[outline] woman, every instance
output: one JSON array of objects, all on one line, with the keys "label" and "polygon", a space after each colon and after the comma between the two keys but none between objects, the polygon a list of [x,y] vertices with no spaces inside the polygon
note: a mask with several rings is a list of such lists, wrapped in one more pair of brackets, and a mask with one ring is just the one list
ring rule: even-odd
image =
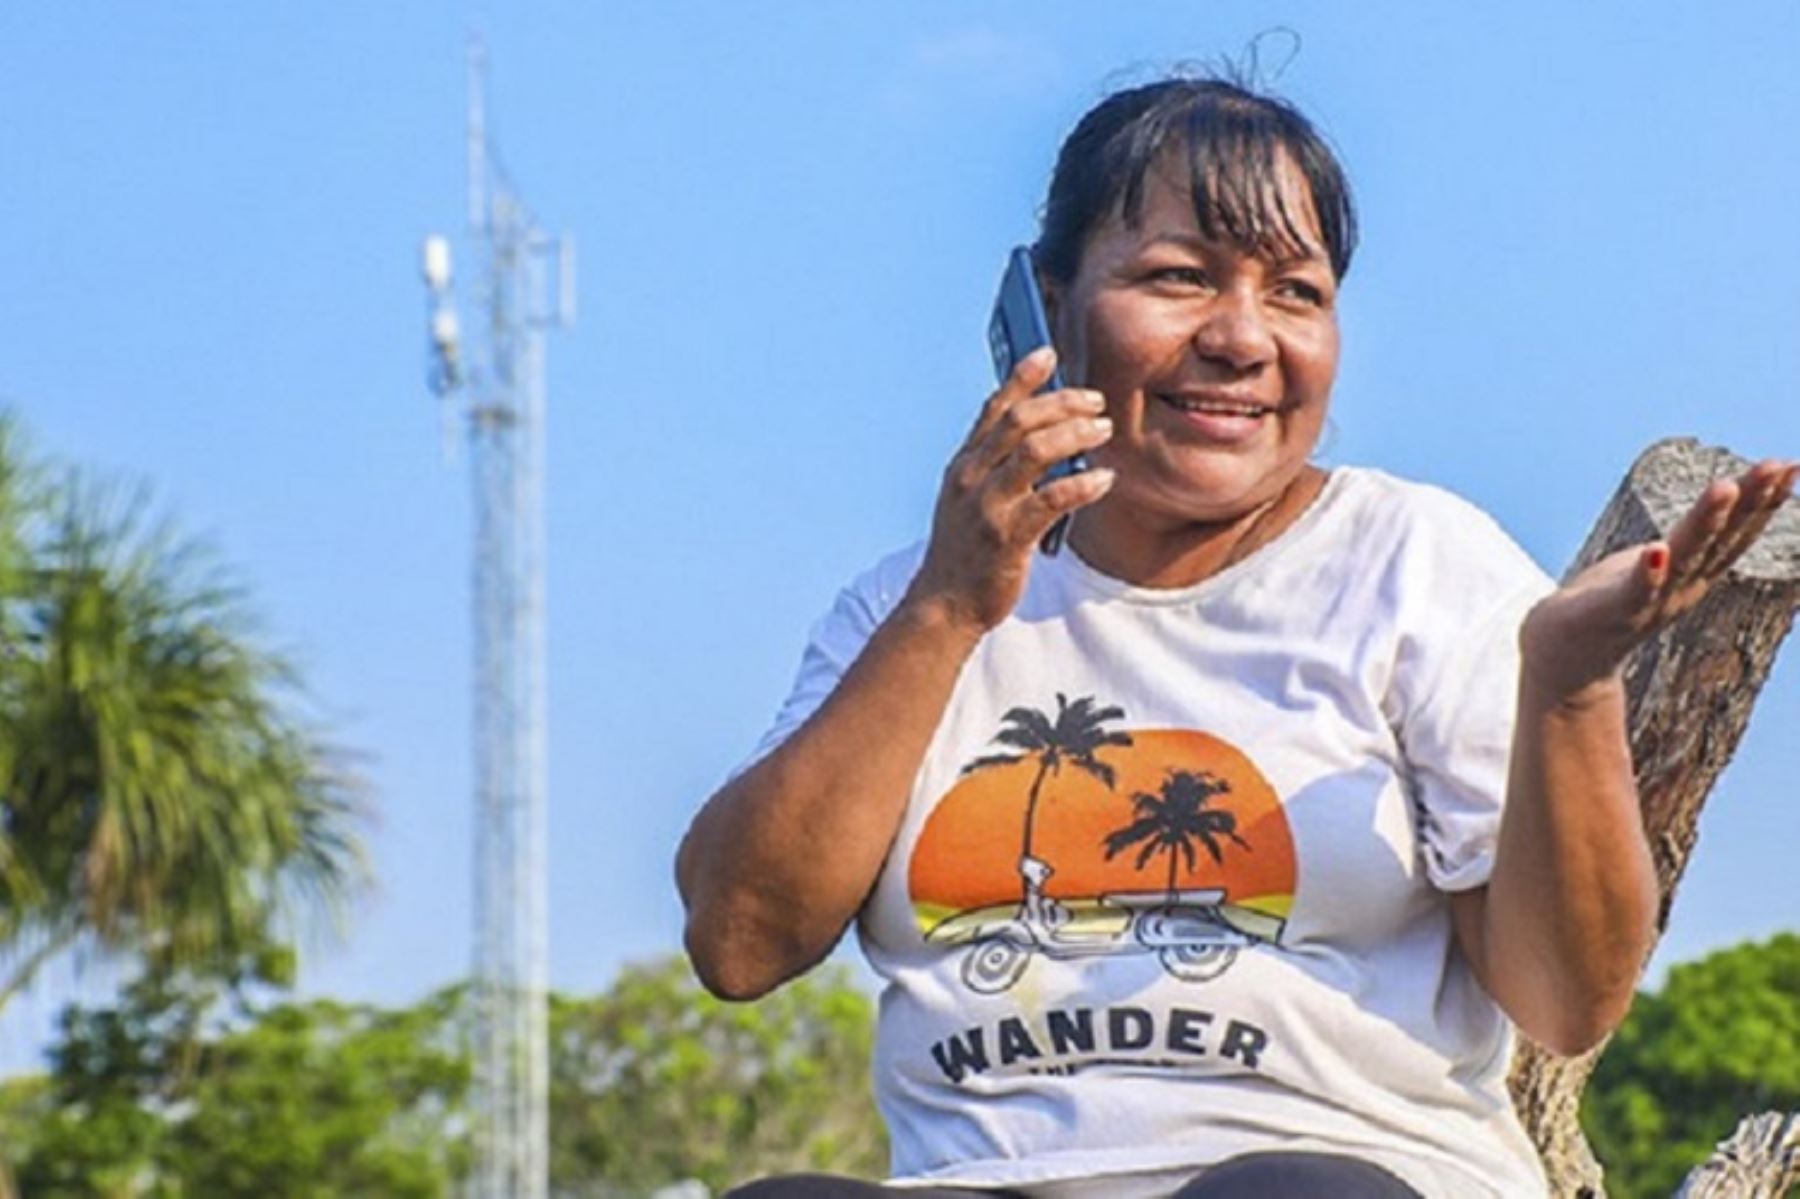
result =
[{"label": "woman", "polygon": [[[1529,1195],[1545,1184],[1503,1088],[1513,1028],[1563,1054],[1591,1047],[1622,1019],[1652,936],[1657,895],[1626,749],[1620,665],[1635,644],[1697,601],[1791,493],[1799,467],[1771,461],[1709,489],[1668,540],[1613,555],[1558,590],[1489,519],[1450,494],[1370,470],[1312,465],[1337,365],[1336,295],[1354,249],[1354,215],[1340,166],[1309,124],[1285,104],[1226,82],[1177,80],[1117,93],[1088,113],[1062,148],[1035,252],[1056,348],[1026,359],[991,398],[946,472],[929,539],[857,579],[815,630],[794,693],[754,758],[698,814],[677,859],[691,957],[706,986],[733,999],[755,997],[816,963],[853,918],[885,987],[877,1043],[877,1093],[894,1142],[894,1186],[1048,1195]],[[745,1195],[859,1195],[874,1185],[810,1177],[755,1184]],[[1080,451],[1096,468],[1038,487],[1047,466]],[[1039,537],[1070,512],[1069,553],[1038,555]],[[1040,394],[1057,358],[1075,387]]]}]

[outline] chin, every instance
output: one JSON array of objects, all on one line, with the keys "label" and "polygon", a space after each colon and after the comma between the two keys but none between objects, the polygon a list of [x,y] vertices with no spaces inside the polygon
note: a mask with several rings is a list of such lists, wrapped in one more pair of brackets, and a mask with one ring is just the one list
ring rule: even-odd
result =
[{"label": "chin", "polygon": [[1145,487],[1127,489],[1134,499],[1188,520],[1210,522],[1235,519],[1279,497],[1305,467],[1304,462],[1272,469],[1241,461],[1219,461],[1217,455],[1206,455],[1204,461],[1171,463],[1144,481]]}]

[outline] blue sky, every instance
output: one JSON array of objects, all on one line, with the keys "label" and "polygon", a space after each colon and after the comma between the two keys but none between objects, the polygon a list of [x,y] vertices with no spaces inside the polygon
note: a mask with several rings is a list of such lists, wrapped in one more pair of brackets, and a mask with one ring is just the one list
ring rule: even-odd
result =
[{"label": "blue sky", "polygon": [[[668,860],[693,809],[753,742],[785,690],[809,624],[848,574],[923,532],[940,468],[989,386],[983,322],[1007,248],[1027,238],[1060,135],[1106,89],[1182,62],[1238,54],[1258,31],[1284,24],[1304,39],[1278,86],[1315,116],[1347,160],[1365,233],[1342,300],[1345,346],[1326,461],[1370,464],[1454,488],[1486,507],[1550,570],[1561,571],[1637,451],[1662,436],[1691,435],[1750,454],[1800,455],[1800,161],[1791,140],[1800,123],[1800,9],[1788,3],[1450,6],[1166,3],[781,4],[8,5],[0,29],[0,402],[24,418],[40,451],[152,486],[164,510],[213,541],[251,587],[274,638],[297,656],[340,741],[365,752],[380,821],[370,834],[380,884],[339,939],[306,953],[305,991],[405,1002],[467,970],[470,920],[468,459],[442,460],[438,411],[425,389],[418,239],[436,229],[461,235],[464,37],[477,24],[490,43],[492,123],[515,177],[545,224],[580,244],[580,323],[550,342],[551,977],[567,990],[602,988],[622,961],[672,950],[680,931]],[[1658,964],[1800,924],[1790,849],[1800,841],[1800,662],[1790,646],[1713,801]],[[61,970],[0,1038],[17,1047],[74,984]]]}]

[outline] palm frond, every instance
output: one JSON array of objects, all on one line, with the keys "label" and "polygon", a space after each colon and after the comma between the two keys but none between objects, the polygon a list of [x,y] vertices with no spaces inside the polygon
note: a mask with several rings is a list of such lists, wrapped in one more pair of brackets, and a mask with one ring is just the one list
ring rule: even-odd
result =
[{"label": "palm frond", "polygon": [[1116,780],[1116,770],[1109,764],[1101,761],[1089,754],[1075,755],[1070,759],[1074,764],[1103,783],[1110,789],[1114,787]]},{"label": "palm frond", "polygon": [[[340,753],[298,711],[304,694],[292,663],[265,645],[242,592],[202,543],[180,539],[168,522],[145,526],[146,495],[91,487],[72,477],[61,485],[44,513],[9,614],[21,631],[0,663],[0,829],[0,935],[61,928],[74,921],[104,949],[188,962],[267,938],[274,926],[309,911],[321,912],[358,889],[367,875],[359,837],[361,784],[339,766]],[[8,873],[7,863],[18,864],[30,887]]]},{"label": "palm frond", "polygon": [[991,738],[992,742],[1005,745],[1010,745],[1027,752],[1037,752],[1048,748],[1055,743],[1044,737],[1034,728],[1014,724],[1004,726]]},{"label": "palm frond", "polygon": [[1024,760],[1024,755],[998,754],[993,754],[977,758],[964,765],[959,773],[965,776],[979,770],[991,767],[1015,764]]},{"label": "palm frond", "polygon": [[1108,860],[1145,837],[1154,837],[1160,829],[1160,823],[1153,818],[1145,818],[1107,835],[1104,839],[1105,857]]},{"label": "palm frond", "polygon": [[[1055,730],[1050,718],[1038,710],[1022,706],[1015,706],[1002,715],[1003,732],[996,735],[995,740],[1001,740],[1009,731],[1014,736],[1028,735],[1034,738],[1037,745],[1046,745],[1055,741]],[[1020,732],[1010,730],[1004,726],[1011,726]]]}]

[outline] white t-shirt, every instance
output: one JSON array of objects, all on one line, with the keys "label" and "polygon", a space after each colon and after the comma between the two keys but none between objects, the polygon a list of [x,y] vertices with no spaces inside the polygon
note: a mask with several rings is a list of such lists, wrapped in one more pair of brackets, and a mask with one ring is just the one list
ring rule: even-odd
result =
[{"label": "white t-shirt", "polygon": [[[966,663],[913,786],[909,807],[858,926],[867,959],[885,980],[876,1039],[876,1095],[891,1132],[894,1181],[1013,1186],[1140,1171],[1191,1170],[1239,1153],[1280,1148],[1348,1152],[1385,1166],[1427,1195],[1541,1196],[1547,1184],[1504,1088],[1513,1028],[1455,948],[1446,893],[1483,885],[1493,864],[1516,698],[1518,624],[1553,583],[1489,517],[1451,493],[1363,468],[1335,468],[1315,503],[1276,540],[1199,585],[1142,589],[1096,572],[1071,551],[1035,561],[1024,599]],[[774,748],[817,709],[903,594],[923,552],[915,545],[857,578],[813,631],[794,690],[755,756]]]}]

